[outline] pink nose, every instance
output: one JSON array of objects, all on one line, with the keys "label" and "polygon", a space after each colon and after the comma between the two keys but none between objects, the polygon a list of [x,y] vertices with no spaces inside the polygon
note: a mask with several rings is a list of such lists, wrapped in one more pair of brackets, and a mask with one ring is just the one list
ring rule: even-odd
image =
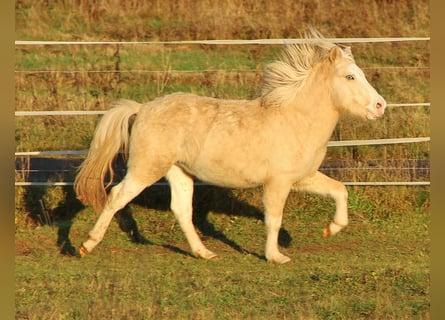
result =
[{"label": "pink nose", "polygon": [[379,116],[382,116],[384,113],[386,106],[386,102],[384,101],[379,101],[381,102],[377,102],[376,107],[377,113],[378,111]]},{"label": "pink nose", "polygon": [[383,107],[382,103],[378,102],[376,106],[376,109],[380,111],[384,108]]}]

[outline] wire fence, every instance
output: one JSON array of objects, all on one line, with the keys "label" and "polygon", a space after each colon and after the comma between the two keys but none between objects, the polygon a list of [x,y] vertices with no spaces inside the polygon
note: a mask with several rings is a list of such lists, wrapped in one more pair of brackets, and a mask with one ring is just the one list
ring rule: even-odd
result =
[{"label": "wire fence", "polygon": [[[16,46],[23,46],[88,45],[273,45],[294,44],[303,43],[312,40],[300,39],[256,39],[252,40],[207,40],[185,41],[23,41],[19,40],[14,42]],[[329,141],[328,147],[338,147],[384,145],[408,143],[424,143],[430,141],[430,137],[414,137],[412,138],[399,138],[363,140]],[[95,111],[67,110],[61,110],[57,111],[15,111],[15,117],[56,116],[83,116],[102,115],[107,111],[99,110]],[[338,43],[370,43],[416,41],[430,41],[429,37],[394,37],[390,38],[329,38],[328,40]],[[15,73],[30,73],[34,74],[43,73],[114,73],[118,72],[125,73],[154,73],[165,72],[165,70],[160,71],[152,70],[16,70]],[[82,156],[87,154],[88,150],[56,150],[54,151],[25,151],[15,152],[15,157],[40,157],[63,156]],[[345,181],[344,185],[365,186],[417,186],[430,185],[430,181],[385,181],[381,182],[375,181]],[[72,182],[57,181],[16,181],[15,186],[69,186],[73,184]],[[398,103],[388,104],[389,108],[406,107],[431,107],[429,102],[421,103]],[[398,67],[394,66],[386,67],[373,67],[363,68],[364,69],[410,69],[429,70],[429,67]],[[180,73],[196,73],[221,71],[226,72],[228,70],[169,70],[169,72]],[[230,72],[260,72],[260,70],[253,69],[251,70],[230,70]],[[208,184],[197,181],[195,185],[206,185]],[[155,185],[164,185],[168,182],[160,182]]]},{"label": "wire fence", "polygon": [[[60,110],[62,111],[16,111],[14,116],[70,116],[91,115],[102,115],[106,113],[106,110],[88,111],[66,111]],[[430,103],[400,103],[396,104],[389,104],[386,106],[390,108],[393,107],[410,107],[408,106],[416,107],[430,107]]]},{"label": "wire fence", "polygon": [[[381,139],[359,140],[329,141],[327,145],[329,147],[361,146],[378,145],[384,145],[395,144],[408,143],[429,142],[431,137],[417,137],[415,138],[401,138]],[[19,152],[15,152],[15,156],[43,156],[76,155],[86,155],[88,152],[88,150],[60,150],[56,151],[35,151]]]},{"label": "wire fence", "polygon": [[[46,45],[253,45],[272,45],[297,44],[306,43],[314,40],[308,39],[282,39],[263,39],[241,40],[237,39],[219,40],[194,40],[172,41],[39,41],[19,40],[15,41],[15,46]],[[431,37],[388,37],[384,38],[326,38],[326,40],[336,43],[370,43],[416,41],[429,41]]]}]

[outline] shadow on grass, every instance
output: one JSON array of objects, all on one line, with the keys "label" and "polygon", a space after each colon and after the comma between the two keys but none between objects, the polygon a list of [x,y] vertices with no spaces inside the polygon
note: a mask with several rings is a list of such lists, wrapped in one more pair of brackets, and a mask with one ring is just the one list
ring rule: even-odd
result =
[{"label": "shadow on grass", "polygon": [[[194,225],[200,230],[204,236],[208,236],[219,240],[241,253],[253,255],[265,260],[265,257],[249,251],[243,248],[234,241],[230,239],[222,232],[216,229],[214,225],[208,221],[208,213],[212,212],[234,216],[241,216],[249,218],[256,221],[260,220],[264,221],[264,213],[257,207],[238,199],[233,195],[231,190],[212,186],[201,187],[195,188],[194,199]],[[279,234],[279,244],[283,247],[289,247],[291,240],[289,233],[282,227]]]},{"label": "shadow on grass", "polygon": [[[70,236],[71,229],[76,216],[84,207],[76,198],[75,192],[71,186],[61,187],[27,187],[23,197],[23,201],[28,217],[35,223],[41,225],[45,224],[57,226],[57,245],[62,255],[75,256],[77,245],[73,245]],[[210,212],[235,216],[244,216],[258,221],[264,219],[262,211],[258,208],[236,198],[231,190],[212,186],[196,186],[194,194],[194,215],[193,220],[194,224],[204,237],[210,237],[218,240],[239,252],[251,254],[263,259],[265,258],[243,248],[235,241],[229,238],[209,221],[208,216]],[[170,190],[168,186],[152,186],[140,194],[132,202],[148,209],[164,211],[170,211]],[[115,218],[121,230],[126,233],[128,237],[133,243],[151,245],[157,245],[145,237],[141,232],[129,206],[115,214]],[[279,244],[283,247],[288,247],[292,239],[286,230],[280,229]],[[163,247],[174,252],[186,255],[191,254],[170,244]],[[52,196],[51,205],[44,205],[48,200],[48,194]]]}]

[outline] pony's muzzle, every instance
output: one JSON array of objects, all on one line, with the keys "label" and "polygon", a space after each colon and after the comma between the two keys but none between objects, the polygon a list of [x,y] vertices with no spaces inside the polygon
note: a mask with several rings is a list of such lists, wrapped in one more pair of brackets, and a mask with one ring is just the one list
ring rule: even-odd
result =
[{"label": "pony's muzzle", "polygon": [[377,114],[379,117],[383,116],[384,113],[386,108],[386,101],[382,99],[382,100],[377,102],[375,108],[377,112]]},{"label": "pony's muzzle", "polygon": [[367,108],[367,118],[371,120],[374,120],[383,116],[387,105],[385,100],[383,98],[379,98],[381,99],[378,99],[374,106],[370,107]]}]

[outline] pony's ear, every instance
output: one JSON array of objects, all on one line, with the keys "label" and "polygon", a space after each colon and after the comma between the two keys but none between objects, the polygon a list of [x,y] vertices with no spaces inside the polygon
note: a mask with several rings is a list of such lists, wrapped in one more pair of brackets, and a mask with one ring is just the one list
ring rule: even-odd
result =
[{"label": "pony's ear", "polygon": [[344,53],[348,54],[346,55],[351,55],[352,57],[352,51],[350,46],[345,46],[343,49]]},{"label": "pony's ear", "polygon": [[338,46],[334,46],[329,52],[329,59],[331,62],[335,62],[335,61],[343,56],[343,52],[342,51]]}]

